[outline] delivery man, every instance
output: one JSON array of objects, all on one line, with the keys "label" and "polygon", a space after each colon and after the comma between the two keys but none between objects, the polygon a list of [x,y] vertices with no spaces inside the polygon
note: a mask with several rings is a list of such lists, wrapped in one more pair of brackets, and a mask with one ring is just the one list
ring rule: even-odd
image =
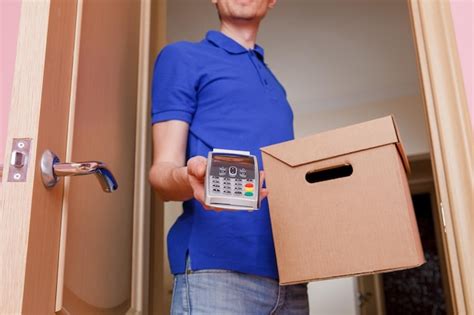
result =
[{"label": "delivery man", "polygon": [[148,177],[154,189],[163,200],[183,201],[183,212],[169,231],[167,242],[170,267],[174,277],[174,283],[171,314],[246,314],[308,314],[307,284],[279,286],[278,275],[267,200],[267,191],[262,185],[260,209],[255,211],[235,211],[204,207],[204,179],[208,152],[214,148],[247,151],[256,156],[261,170],[263,162],[258,148],[293,139],[293,114],[284,90],[265,62],[264,49],[255,43],[259,25],[269,9],[275,6],[276,0],[210,0],[217,8],[221,24],[220,31],[210,30],[200,42],[183,41],[169,44],[162,49],[155,62],[152,86],[153,161]]}]

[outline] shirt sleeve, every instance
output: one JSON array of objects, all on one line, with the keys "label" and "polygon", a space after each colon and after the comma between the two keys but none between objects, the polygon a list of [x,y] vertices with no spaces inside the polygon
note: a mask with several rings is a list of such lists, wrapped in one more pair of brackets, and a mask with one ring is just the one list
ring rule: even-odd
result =
[{"label": "shirt sleeve", "polygon": [[183,51],[183,48],[175,44],[169,44],[163,48],[156,59],[154,67],[152,83],[152,96],[151,121],[152,125],[157,122],[169,120],[181,120],[190,123],[197,107],[196,102],[195,73],[189,59]]}]

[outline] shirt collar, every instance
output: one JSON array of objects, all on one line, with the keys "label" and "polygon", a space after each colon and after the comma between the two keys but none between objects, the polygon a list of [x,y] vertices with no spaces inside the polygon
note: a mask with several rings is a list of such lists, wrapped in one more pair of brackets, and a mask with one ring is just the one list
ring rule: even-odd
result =
[{"label": "shirt collar", "polygon": [[[206,39],[212,43],[216,46],[224,49],[229,53],[234,54],[238,54],[250,51],[236,41],[219,31],[211,30],[206,33]],[[253,51],[255,51],[263,60],[264,54],[264,49],[256,43]]]}]

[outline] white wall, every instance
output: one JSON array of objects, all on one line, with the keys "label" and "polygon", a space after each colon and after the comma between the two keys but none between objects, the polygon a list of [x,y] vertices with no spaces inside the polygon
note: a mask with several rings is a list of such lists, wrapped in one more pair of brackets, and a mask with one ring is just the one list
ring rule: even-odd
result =
[{"label": "white wall", "polygon": [[[404,0],[305,0],[280,0],[262,24],[257,42],[265,48],[266,61],[285,87],[295,114],[295,130],[297,135],[312,133],[394,113],[401,130],[403,140],[409,154],[426,153],[429,149],[423,122],[423,110],[421,103],[415,57],[407,8]],[[208,29],[217,29],[219,25],[215,9],[209,0],[168,0],[168,41],[185,40],[200,41]],[[380,104],[397,103],[403,108],[380,106]],[[345,114],[353,106],[361,109]],[[404,102],[403,98],[411,99],[410,104]],[[404,129],[415,121],[414,126]]]},{"label": "white wall", "polygon": [[[379,117],[394,113],[408,155],[428,153],[429,149],[417,76],[415,56],[412,40],[406,0],[279,0],[276,7],[269,13],[262,25],[257,42],[265,48],[265,60],[285,87],[295,115],[295,132],[298,137]],[[210,0],[168,0],[168,40],[172,42],[178,40],[200,41],[208,29],[218,29],[218,18]],[[356,314],[355,285],[353,277],[311,283],[309,288],[311,313],[321,315],[335,315]],[[168,224],[172,223],[180,210],[173,204],[167,210]]]}]

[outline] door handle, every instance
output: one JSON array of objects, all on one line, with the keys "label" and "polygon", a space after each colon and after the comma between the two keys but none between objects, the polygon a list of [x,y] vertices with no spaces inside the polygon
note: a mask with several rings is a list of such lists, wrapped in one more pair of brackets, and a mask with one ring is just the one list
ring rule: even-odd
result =
[{"label": "door handle", "polygon": [[61,163],[57,155],[50,150],[44,150],[41,160],[41,168],[43,184],[48,188],[54,187],[61,177],[68,176],[75,176],[95,174],[103,190],[110,193],[118,189],[118,185],[111,171],[106,167],[105,163],[98,161],[71,162],[67,163]]}]

